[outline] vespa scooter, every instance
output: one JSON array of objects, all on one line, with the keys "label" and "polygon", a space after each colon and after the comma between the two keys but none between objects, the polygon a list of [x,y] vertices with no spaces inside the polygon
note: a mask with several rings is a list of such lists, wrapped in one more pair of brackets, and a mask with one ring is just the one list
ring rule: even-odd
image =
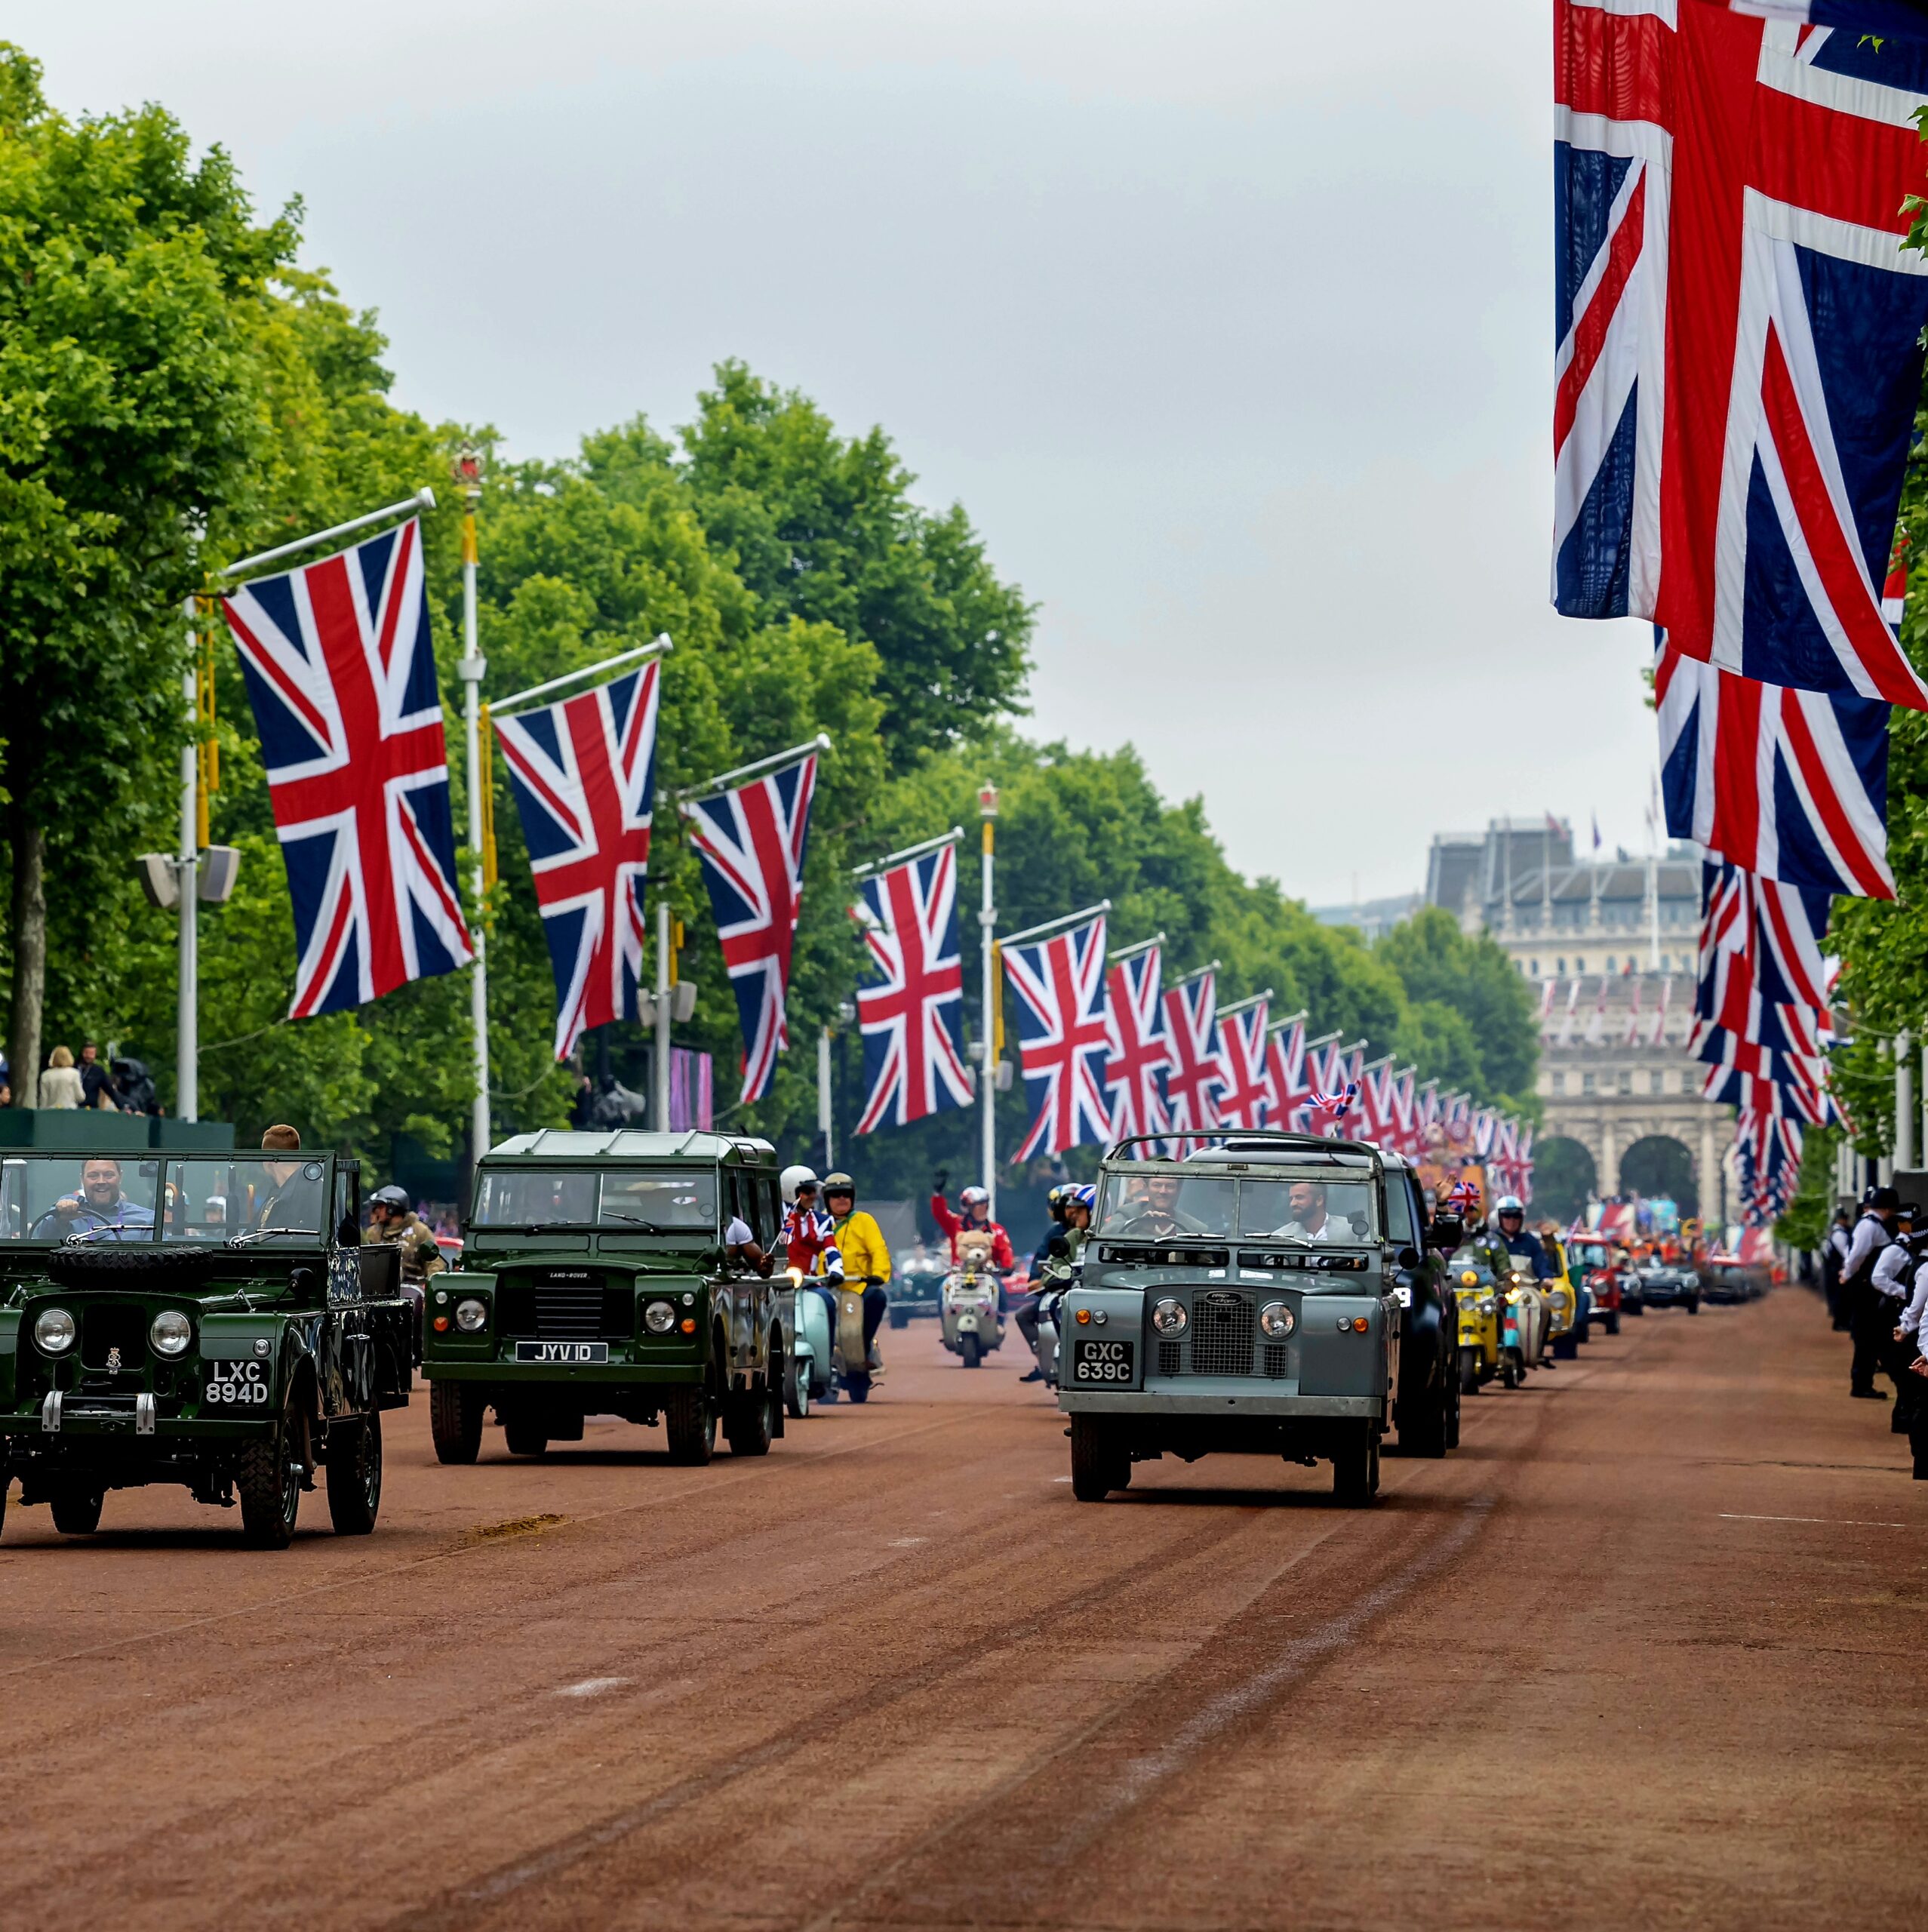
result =
[{"label": "vespa scooter", "polygon": [[992,1266],[992,1245],[989,1239],[966,1233],[958,1238],[958,1266],[946,1279],[940,1293],[942,1337],[945,1349],[960,1357],[964,1367],[978,1367],[985,1354],[1001,1346],[1003,1334],[998,1279]]}]

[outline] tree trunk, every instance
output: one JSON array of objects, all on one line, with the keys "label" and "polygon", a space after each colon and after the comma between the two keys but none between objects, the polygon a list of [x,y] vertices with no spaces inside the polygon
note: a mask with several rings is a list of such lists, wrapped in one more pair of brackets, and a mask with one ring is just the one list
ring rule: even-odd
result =
[{"label": "tree trunk", "polygon": [[30,808],[24,800],[14,801],[11,931],[13,980],[8,1051],[14,1106],[29,1109],[37,1104],[45,982],[46,909],[44,874],[45,829],[29,817]]}]

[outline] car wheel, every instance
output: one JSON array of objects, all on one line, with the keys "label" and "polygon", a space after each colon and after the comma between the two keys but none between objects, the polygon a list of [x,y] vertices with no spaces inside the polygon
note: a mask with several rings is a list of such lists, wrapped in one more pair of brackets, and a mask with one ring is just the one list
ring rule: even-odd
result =
[{"label": "car wheel", "polygon": [[1112,1429],[1099,1417],[1080,1414],[1071,1418],[1072,1477],[1075,1498],[1085,1502],[1104,1500],[1112,1490],[1128,1487],[1130,1475],[1130,1454],[1118,1444]]},{"label": "car wheel", "polygon": [[1609,1312],[1604,1318],[1607,1333],[1612,1336],[1617,1336],[1620,1331],[1620,1312],[1616,1309]]},{"label": "car wheel", "polygon": [[1370,1507],[1377,1496],[1379,1481],[1379,1445],[1377,1432],[1369,1424],[1361,1424],[1353,1432],[1352,1438],[1333,1458],[1333,1494],[1336,1501],[1345,1508]]},{"label": "car wheel", "polygon": [[104,1492],[101,1488],[77,1484],[63,1487],[50,1498],[53,1521],[57,1531],[65,1535],[84,1535],[93,1534],[98,1528],[104,1502]]},{"label": "car wheel", "polygon": [[665,1419],[671,1461],[681,1466],[708,1465],[714,1456],[717,1418],[710,1404],[707,1388],[701,1384],[681,1386],[672,1389],[665,1407]]},{"label": "car wheel", "polygon": [[432,1437],[438,1461],[445,1465],[473,1464],[476,1460],[481,1442],[486,1404],[478,1389],[466,1383],[437,1380],[429,1385],[429,1405]]},{"label": "car wheel", "polygon": [[811,1411],[810,1367],[792,1358],[786,1365],[784,1380],[784,1401],[788,1415],[793,1419],[806,1419]]},{"label": "car wheel", "polygon": [[334,1425],[330,1429],[326,1473],[326,1491],[332,1525],[336,1534],[367,1535],[373,1531],[378,1513],[382,1488],[383,1459],[380,1418],[378,1411],[355,1423]]},{"label": "car wheel", "polygon": [[727,1402],[723,1422],[724,1435],[733,1455],[743,1458],[767,1455],[774,1440],[775,1423],[774,1404],[767,1386],[759,1382],[732,1394]]},{"label": "car wheel", "polygon": [[244,1537],[251,1545],[264,1549],[284,1549],[291,1541],[297,1518],[304,1467],[301,1454],[303,1422],[292,1386],[288,1392],[276,1426],[265,1436],[251,1441],[241,1453],[235,1475]]}]

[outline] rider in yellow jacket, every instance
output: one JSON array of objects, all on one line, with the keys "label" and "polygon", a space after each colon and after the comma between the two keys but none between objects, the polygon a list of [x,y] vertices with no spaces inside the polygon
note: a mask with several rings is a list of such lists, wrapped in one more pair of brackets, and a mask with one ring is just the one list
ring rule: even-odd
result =
[{"label": "rider in yellow jacket", "polygon": [[891,1276],[891,1260],[886,1242],[874,1217],[856,1208],[856,1191],[851,1177],[840,1172],[828,1175],[822,1188],[826,1208],[832,1220],[837,1244],[843,1260],[846,1281],[853,1287],[861,1283],[864,1300],[864,1334],[872,1371],[881,1371],[881,1365],[875,1339],[888,1304],[885,1287]]}]

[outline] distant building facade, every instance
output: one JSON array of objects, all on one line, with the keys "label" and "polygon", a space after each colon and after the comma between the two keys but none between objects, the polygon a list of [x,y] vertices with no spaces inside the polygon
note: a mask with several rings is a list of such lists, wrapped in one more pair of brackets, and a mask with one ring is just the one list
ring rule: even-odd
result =
[{"label": "distant building facade", "polygon": [[1687,1157],[1704,1215],[1724,1206],[1722,1164],[1731,1136],[1732,1111],[1699,1098],[1706,1069],[1689,1057],[1700,915],[1701,854],[1696,846],[1674,842],[1662,857],[1576,857],[1570,825],[1544,818],[1493,820],[1484,832],[1436,834],[1429,851],[1425,903],[1452,912],[1465,931],[1490,934],[1534,989],[1542,1010],[1539,1090],[1545,1111],[1536,1146],[1557,1137],[1578,1142],[1593,1158],[1597,1192],[1604,1195],[1634,1191],[1622,1177],[1628,1150],[1653,1140],[1673,1140]]}]

